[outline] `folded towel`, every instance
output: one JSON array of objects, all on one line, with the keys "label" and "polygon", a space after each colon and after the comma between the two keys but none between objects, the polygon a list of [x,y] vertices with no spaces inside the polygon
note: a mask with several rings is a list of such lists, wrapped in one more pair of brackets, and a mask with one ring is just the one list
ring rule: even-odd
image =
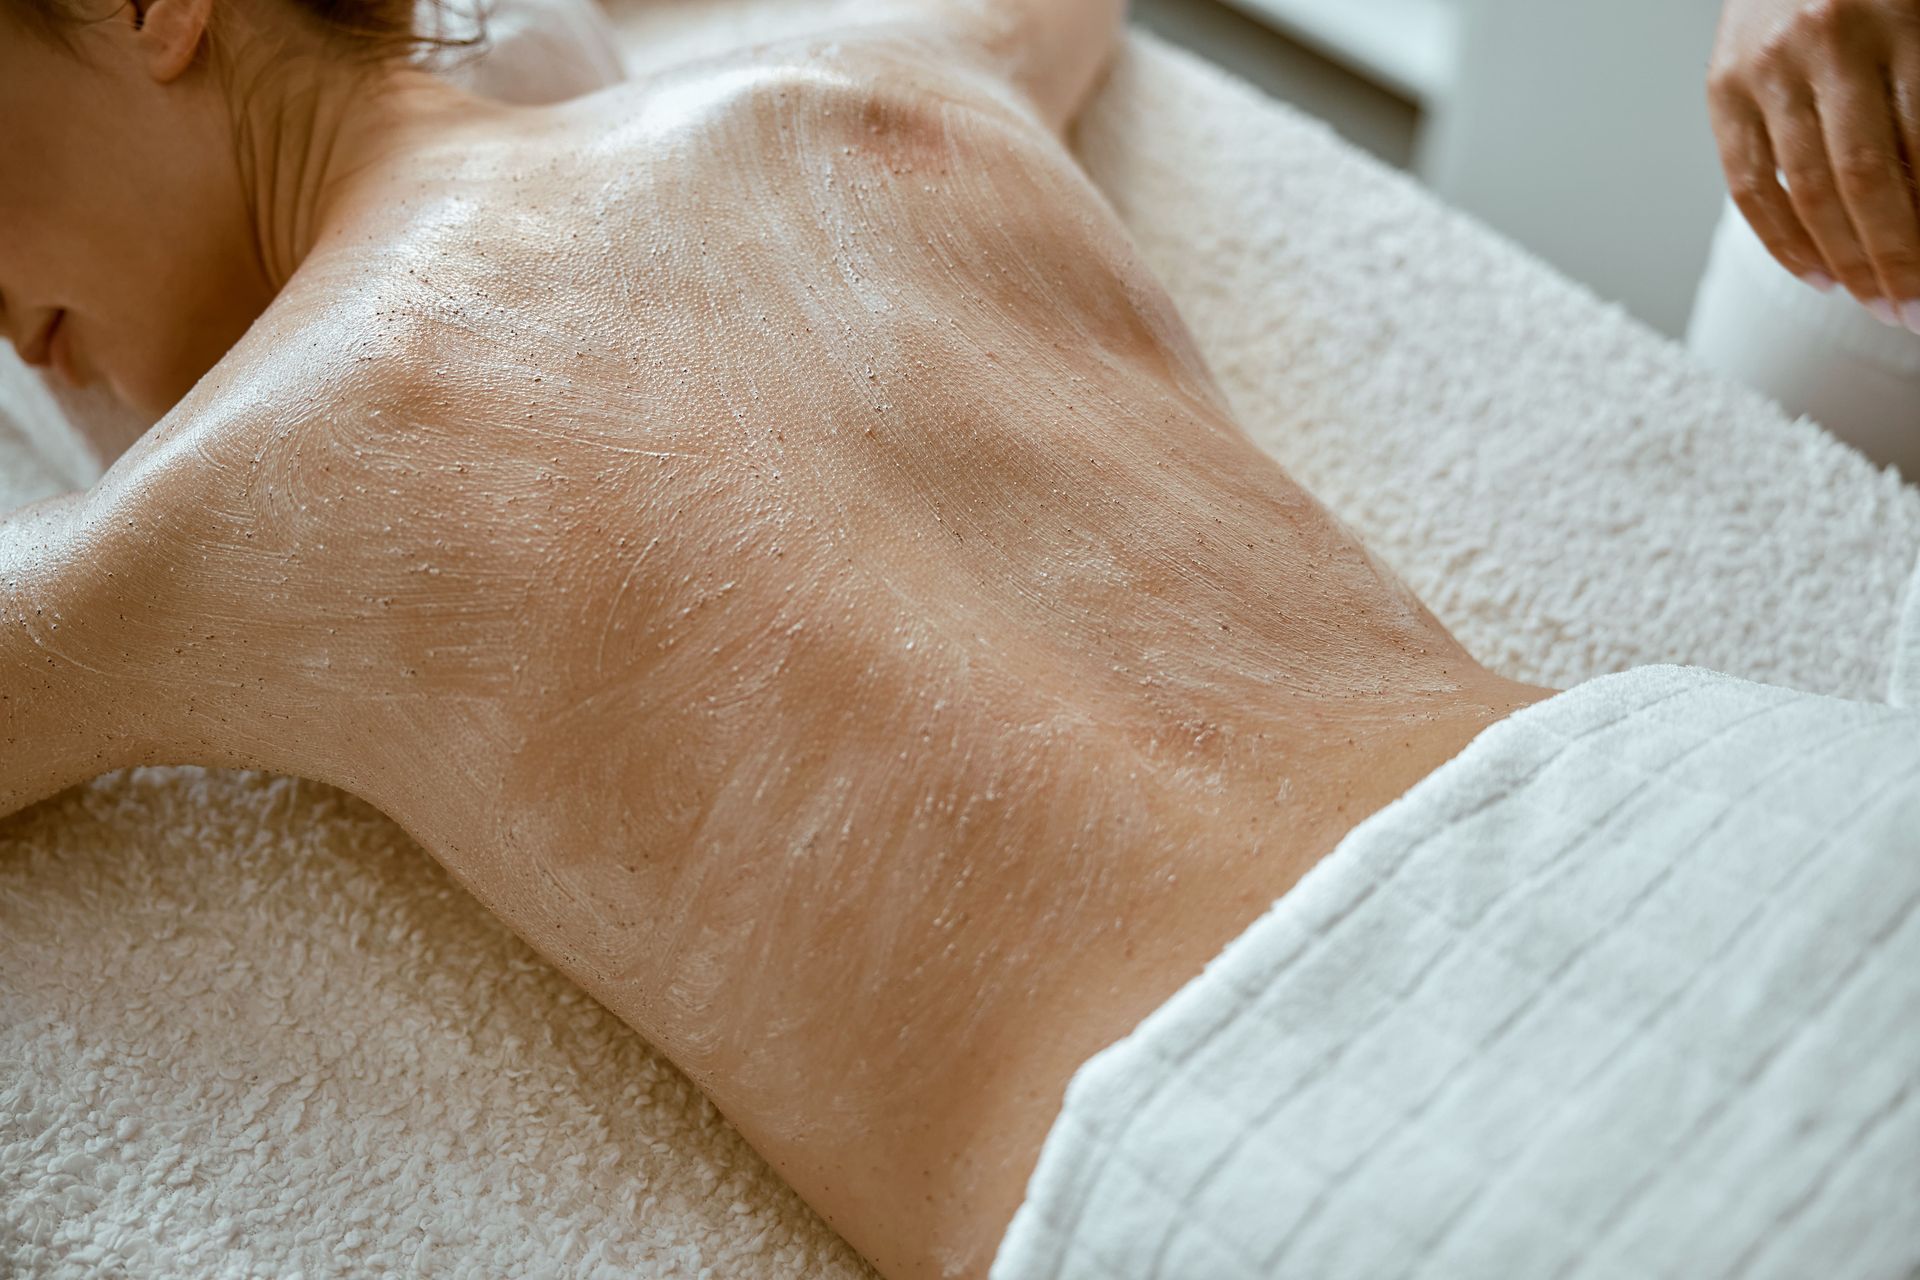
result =
[{"label": "folded towel", "polygon": [[1811,1276],[1895,1280],[1920,1268],[1920,711],[1801,693],[1691,667],[1649,666],[1590,680],[1489,727],[1460,754],[1368,820],[1168,1002],[1077,1071],[992,1270],[992,1280],[1362,1278]]},{"label": "folded towel", "polygon": [[[689,1082],[483,911],[395,826],[356,799],[312,782],[173,767],[112,774],[17,816],[0,829],[0,1273],[37,1277],[344,1274],[852,1277],[872,1272],[773,1175]],[[1560,685],[1637,662],[1678,661],[1860,698],[1883,691],[1898,588],[1920,547],[1920,493],[1753,395],[1689,368],[1684,353],[1289,110],[1138,33],[1078,131],[1078,150],[1171,290],[1252,434],[1380,551],[1480,657],[1511,675]],[[714,44],[762,36],[794,7],[657,0],[626,12],[622,32],[631,65],[668,60],[695,35]],[[40,497],[46,479],[8,492]]]}]

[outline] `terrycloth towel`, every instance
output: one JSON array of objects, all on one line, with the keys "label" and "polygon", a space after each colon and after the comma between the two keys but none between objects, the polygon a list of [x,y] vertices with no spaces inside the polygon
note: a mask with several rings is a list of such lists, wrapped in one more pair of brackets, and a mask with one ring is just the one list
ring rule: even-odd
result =
[{"label": "terrycloth towel", "polygon": [[[293,1275],[852,1277],[872,1274],[763,1164],[684,1078],[485,913],[394,825],[354,798],[318,784],[246,773],[171,768],[128,771],[72,790],[0,826],[0,1274],[58,1278]],[[1690,369],[1682,352],[1287,109],[1139,34],[1079,129],[1078,151],[1167,284],[1252,434],[1396,567],[1477,654],[1509,675],[1561,685],[1634,663],[1679,661],[1852,697],[1880,697],[1901,585],[1920,545],[1920,493],[1750,394]],[[637,69],[773,28],[800,7],[658,1],[624,15],[629,60]],[[60,487],[0,437],[0,482],[20,501]]]},{"label": "terrycloth towel", "polygon": [[1893,705],[1906,708],[1920,708],[1920,565],[1916,565],[1905,594],[1889,679],[1888,701]]},{"label": "terrycloth towel", "polygon": [[1648,666],[1591,680],[1505,719],[1360,827],[1168,1002],[1078,1070],[991,1272],[992,1280],[1227,1280],[1516,1277],[1901,1279],[1920,1270],[1920,711],[1786,690],[1692,667]]}]

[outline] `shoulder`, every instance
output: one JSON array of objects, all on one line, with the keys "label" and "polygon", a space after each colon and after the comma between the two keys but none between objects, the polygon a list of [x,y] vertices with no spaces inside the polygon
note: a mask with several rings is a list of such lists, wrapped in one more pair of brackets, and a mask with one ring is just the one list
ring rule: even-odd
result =
[{"label": "shoulder", "polygon": [[[761,43],[750,55],[776,57],[800,49],[803,60],[827,59],[853,64],[863,75],[943,89],[971,105],[990,104],[1009,118],[1031,124],[1052,135],[1061,136],[1097,86],[1121,40],[1126,10],[1124,0],[860,0],[859,4],[775,6],[754,17],[759,28],[774,27],[785,33],[806,33],[806,38]],[[638,54],[641,64],[651,59],[663,66],[686,56],[687,44],[668,38],[665,49]]]},{"label": "shoulder", "polygon": [[1046,126],[1027,99],[954,40],[907,24],[876,24],[742,46],[589,95],[561,108],[576,121],[612,133],[672,134],[682,139],[715,130],[735,130],[747,123],[786,129],[879,131],[928,130],[959,121],[996,123],[1010,130],[1046,134]]},{"label": "shoulder", "polygon": [[360,486],[379,440],[408,419],[407,406],[422,404],[433,343],[433,325],[365,289],[348,290],[318,306],[308,301],[313,290],[293,284],[181,401],[108,469],[90,495],[96,508],[139,515],[125,524],[165,534],[161,542],[265,552],[294,546],[324,509]]}]

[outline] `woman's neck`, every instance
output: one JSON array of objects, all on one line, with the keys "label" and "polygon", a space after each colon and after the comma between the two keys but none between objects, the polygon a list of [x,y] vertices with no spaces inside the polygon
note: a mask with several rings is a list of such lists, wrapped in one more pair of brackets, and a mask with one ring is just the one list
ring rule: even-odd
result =
[{"label": "woman's neck", "polygon": [[418,67],[392,62],[355,62],[323,48],[289,49],[284,42],[259,39],[243,42],[226,67],[227,98],[232,112],[237,168],[250,208],[255,247],[262,272],[275,293],[282,289],[360,189],[378,179],[389,161],[456,121],[511,109],[479,100]]}]

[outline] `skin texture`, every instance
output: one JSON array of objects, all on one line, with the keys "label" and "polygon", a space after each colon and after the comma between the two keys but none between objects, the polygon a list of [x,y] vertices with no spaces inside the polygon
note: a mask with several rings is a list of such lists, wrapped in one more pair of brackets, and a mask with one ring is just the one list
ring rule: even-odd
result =
[{"label": "skin texture", "polygon": [[1915,0],[1726,0],[1710,70],[1708,106],[1732,197],[1761,240],[1785,268],[1823,291],[1842,284],[1884,323],[1920,332],[1920,186],[1914,177],[1920,158],[1920,3]]},{"label": "skin texture", "polygon": [[[984,1275],[1074,1068],[1169,997],[1361,821],[1515,708],[1549,695],[1482,670],[1408,592],[1238,428],[1177,315],[1057,136],[1099,63],[1067,86],[1028,73],[1006,10],[987,22],[881,26],[749,51],[548,109],[490,106],[409,71],[320,82],[293,120],[320,167],[246,188],[271,303],[90,492],[32,507],[4,525],[0,809],[14,809],[104,770],[142,761],[256,767],[341,785],[387,811],[490,910],[685,1070],[797,1191],[890,1279]],[[162,328],[84,329],[117,386],[161,389],[193,362]],[[71,288],[23,269],[0,279],[9,296],[115,313],[75,256]],[[167,30],[161,0],[137,38]]]}]

